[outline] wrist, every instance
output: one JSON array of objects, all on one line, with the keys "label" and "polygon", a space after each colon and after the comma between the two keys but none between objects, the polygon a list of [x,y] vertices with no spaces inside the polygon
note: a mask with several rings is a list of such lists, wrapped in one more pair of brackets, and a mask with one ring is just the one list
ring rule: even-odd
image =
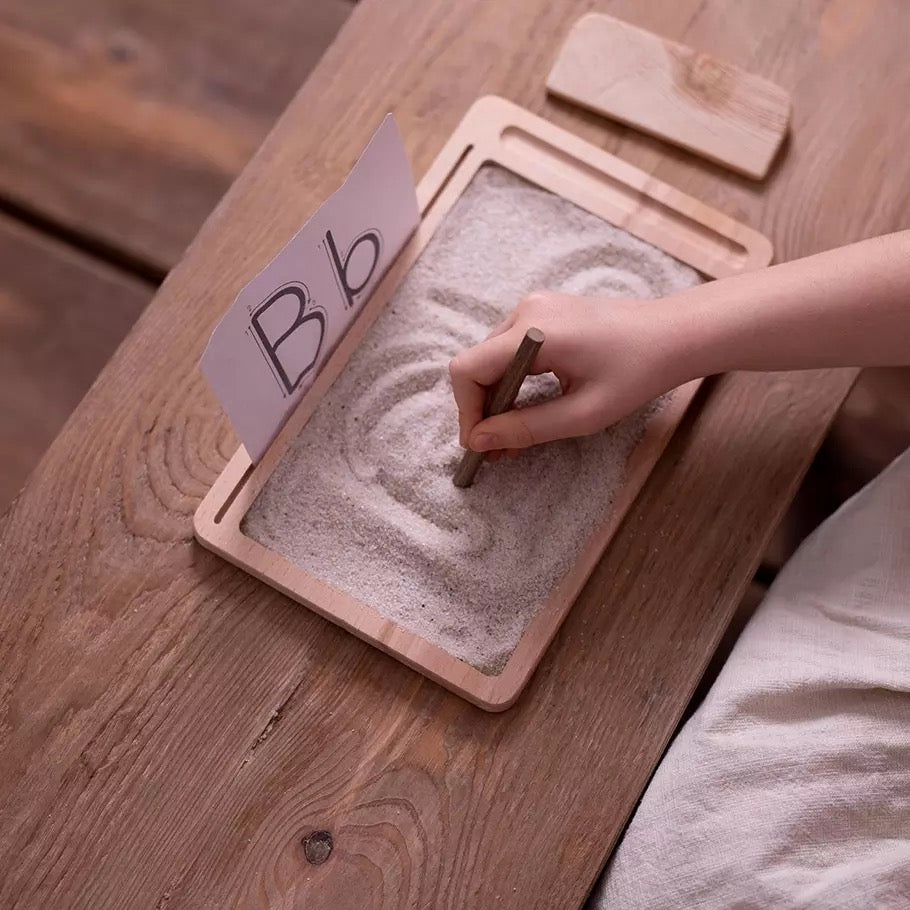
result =
[{"label": "wrist", "polygon": [[649,313],[653,325],[659,328],[657,343],[658,359],[663,380],[669,389],[693,380],[721,371],[717,364],[717,326],[715,318],[710,311],[710,303],[701,292],[707,286],[698,286],[655,302],[653,312]]}]

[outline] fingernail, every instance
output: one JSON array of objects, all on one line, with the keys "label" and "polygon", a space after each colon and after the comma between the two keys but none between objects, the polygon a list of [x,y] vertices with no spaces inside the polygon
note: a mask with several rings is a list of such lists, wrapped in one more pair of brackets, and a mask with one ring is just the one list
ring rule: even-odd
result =
[{"label": "fingernail", "polygon": [[488,433],[481,433],[474,437],[472,441],[471,448],[476,451],[490,451],[488,450],[499,448],[496,436]]}]

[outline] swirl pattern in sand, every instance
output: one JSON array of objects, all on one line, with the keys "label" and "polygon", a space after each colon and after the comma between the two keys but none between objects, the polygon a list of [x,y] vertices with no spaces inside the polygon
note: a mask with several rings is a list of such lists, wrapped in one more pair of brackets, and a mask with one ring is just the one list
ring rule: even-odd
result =
[{"label": "swirl pattern in sand", "polygon": [[[324,580],[488,674],[500,672],[535,612],[572,564],[592,531],[607,517],[627,459],[642,434],[648,414],[641,411],[599,435],[537,447],[518,459],[483,466],[474,487],[456,489],[451,478],[461,454],[447,368],[451,356],[482,338],[529,291],[542,287],[577,294],[646,298],[662,296],[699,283],[698,273],[662,252],[499,167],[486,166],[467,188],[263,489],[244,520],[243,532]],[[522,400],[559,393],[553,377],[537,377],[526,382]]]}]

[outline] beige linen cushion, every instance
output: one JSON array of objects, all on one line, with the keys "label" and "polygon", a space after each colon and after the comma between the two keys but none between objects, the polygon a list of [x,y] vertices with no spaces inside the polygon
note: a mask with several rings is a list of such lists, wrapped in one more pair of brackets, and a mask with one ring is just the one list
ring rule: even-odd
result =
[{"label": "beige linen cushion", "polygon": [[910,908],[910,453],[906,453],[813,533],[789,562],[742,635],[705,701],[680,732],[658,769],[624,837],[590,901],[589,910],[608,908],[850,908]]}]

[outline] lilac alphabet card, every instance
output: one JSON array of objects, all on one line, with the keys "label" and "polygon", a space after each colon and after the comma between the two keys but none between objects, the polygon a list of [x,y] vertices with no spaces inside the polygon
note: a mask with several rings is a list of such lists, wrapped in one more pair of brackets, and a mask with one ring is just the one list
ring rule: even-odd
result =
[{"label": "lilac alphabet card", "polygon": [[254,464],[261,458],[418,224],[419,214],[414,184],[402,139],[392,115],[386,117],[344,183],[313,215],[268,266],[245,286],[212,334],[202,359],[202,370]]}]

